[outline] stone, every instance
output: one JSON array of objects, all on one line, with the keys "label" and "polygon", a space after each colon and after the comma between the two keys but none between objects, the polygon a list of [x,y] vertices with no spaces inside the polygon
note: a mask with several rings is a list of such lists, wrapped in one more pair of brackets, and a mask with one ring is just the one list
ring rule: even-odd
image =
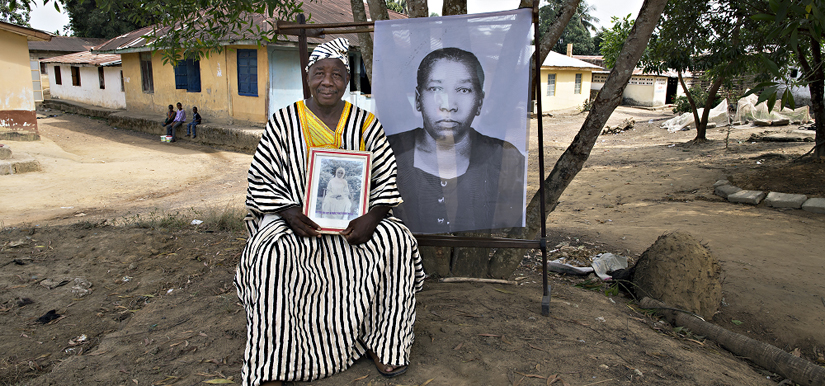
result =
[{"label": "stone", "polygon": [[825,214],[825,198],[810,198],[802,205],[802,209],[809,212],[816,213]]},{"label": "stone", "polygon": [[674,307],[696,313],[710,320],[719,308],[722,300],[722,273],[721,266],[711,252],[690,234],[682,232],[674,232],[662,236],[641,255],[636,265],[632,280],[635,285],[636,296],[640,298],[646,296],[659,300]]},{"label": "stone", "polygon": [[768,206],[779,208],[787,208],[800,209],[802,206],[808,199],[807,195],[797,194],[792,194],[771,192],[766,195],[765,201]]},{"label": "stone", "polygon": [[31,172],[42,171],[41,166],[38,161],[31,159],[27,160],[22,160],[19,162],[14,162],[12,165],[14,170],[13,171],[14,174],[18,174]]},{"label": "stone", "polygon": [[12,152],[10,147],[6,145],[0,144],[0,160],[4,160],[9,159],[12,157]]},{"label": "stone", "polygon": [[731,184],[730,183],[729,181],[725,179],[726,180],[718,180],[714,183],[713,187],[716,188],[720,186],[727,185]]},{"label": "stone", "polygon": [[0,160],[0,175],[16,174],[39,171],[42,170],[40,163],[32,157],[24,153],[18,153],[14,159]]},{"label": "stone", "polygon": [[714,193],[717,195],[722,197],[726,199],[732,194],[734,194],[742,190],[742,189],[732,185],[726,184],[727,185],[722,185],[715,187]]},{"label": "stone", "polygon": [[766,193],[761,191],[745,190],[741,190],[737,192],[729,195],[727,198],[729,202],[749,204],[753,205],[757,205],[766,197]]}]

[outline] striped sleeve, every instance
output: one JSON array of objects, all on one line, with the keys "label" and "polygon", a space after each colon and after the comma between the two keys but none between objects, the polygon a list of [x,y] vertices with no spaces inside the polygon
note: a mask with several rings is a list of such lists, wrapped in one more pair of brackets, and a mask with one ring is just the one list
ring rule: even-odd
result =
[{"label": "striped sleeve", "polygon": [[246,206],[258,221],[265,214],[274,213],[292,206],[300,206],[302,202],[301,198],[304,190],[305,178],[302,172],[303,162],[294,162],[295,158],[302,160],[304,151],[302,142],[293,135],[294,131],[299,131],[299,121],[296,107],[293,105],[275,112],[267,124],[252,161],[248,174],[248,185],[246,201]]}]

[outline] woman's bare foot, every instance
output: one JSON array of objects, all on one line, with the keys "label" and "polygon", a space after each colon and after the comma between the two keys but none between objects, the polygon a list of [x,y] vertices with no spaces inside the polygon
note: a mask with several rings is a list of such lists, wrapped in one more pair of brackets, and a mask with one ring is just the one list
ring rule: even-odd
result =
[{"label": "woman's bare foot", "polygon": [[382,375],[389,378],[397,376],[402,374],[406,372],[408,366],[397,366],[387,365],[380,362],[380,360],[375,353],[368,349],[367,352],[373,360],[377,370]]}]

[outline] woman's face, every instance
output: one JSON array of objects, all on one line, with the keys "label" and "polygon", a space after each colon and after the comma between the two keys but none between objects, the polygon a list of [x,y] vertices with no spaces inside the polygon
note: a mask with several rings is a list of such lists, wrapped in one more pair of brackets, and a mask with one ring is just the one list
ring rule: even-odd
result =
[{"label": "woman's face", "polygon": [[424,128],[430,136],[437,140],[460,137],[469,133],[474,117],[480,114],[484,93],[478,85],[478,80],[474,72],[465,64],[448,59],[440,59],[434,63],[426,79],[425,83],[416,90],[416,109],[422,112]]},{"label": "woman's face", "polygon": [[336,177],[341,178],[343,178],[345,174],[345,173],[343,169],[338,169],[336,172]]},{"label": "woman's face", "polygon": [[327,58],[318,61],[309,68],[308,77],[308,83],[312,96],[319,105],[324,106],[333,106],[340,102],[345,91],[349,80],[349,75],[346,67],[341,60],[337,59]]}]

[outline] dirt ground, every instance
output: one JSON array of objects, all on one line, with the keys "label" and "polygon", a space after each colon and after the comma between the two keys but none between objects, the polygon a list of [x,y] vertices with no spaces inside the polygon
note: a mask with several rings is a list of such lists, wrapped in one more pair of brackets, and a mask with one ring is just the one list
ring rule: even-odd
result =
[{"label": "dirt ground", "polygon": [[[0,326],[0,385],[187,385],[238,382],[245,334],[244,315],[231,282],[246,234],[216,229],[212,224],[184,225],[174,230],[126,225],[175,213],[187,223],[211,211],[242,205],[250,155],[221,151],[180,142],[166,145],[152,136],[113,129],[101,121],[73,115],[61,115],[39,120],[42,141],[4,143],[41,161],[43,172],[0,177]],[[600,138],[589,159],[548,219],[552,259],[564,254],[586,258],[605,251],[636,258],[663,233],[680,230],[702,241],[722,264],[724,301],[713,323],[825,364],[825,287],[822,283],[825,215],[728,203],[713,194],[713,182],[728,177],[736,186],[825,197],[825,165],[791,162],[811,148],[811,144],[753,141],[751,134],[796,129],[739,127],[731,131],[710,128],[708,144],[689,144],[696,132],[669,133],[657,126],[669,113],[620,107],[607,124],[613,125],[631,116],[638,122],[633,130]],[[702,337],[669,325],[639,309],[630,298],[581,278],[552,274],[551,317],[541,317],[540,261],[532,251],[514,276],[517,285],[427,283],[418,297],[416,335],[409,372],[390,381],[380,376],[369,361],[361,360],[348,371],[307,385],[616,385],[769,385],[783,382],[783,378],[752,365]],[[564,114],[544,118],[548,171],[579,129],[584,115]],[[37,321],[52,309],[60,316],[44,324]],[[531,164],[531,182],[539,178]]]}]

